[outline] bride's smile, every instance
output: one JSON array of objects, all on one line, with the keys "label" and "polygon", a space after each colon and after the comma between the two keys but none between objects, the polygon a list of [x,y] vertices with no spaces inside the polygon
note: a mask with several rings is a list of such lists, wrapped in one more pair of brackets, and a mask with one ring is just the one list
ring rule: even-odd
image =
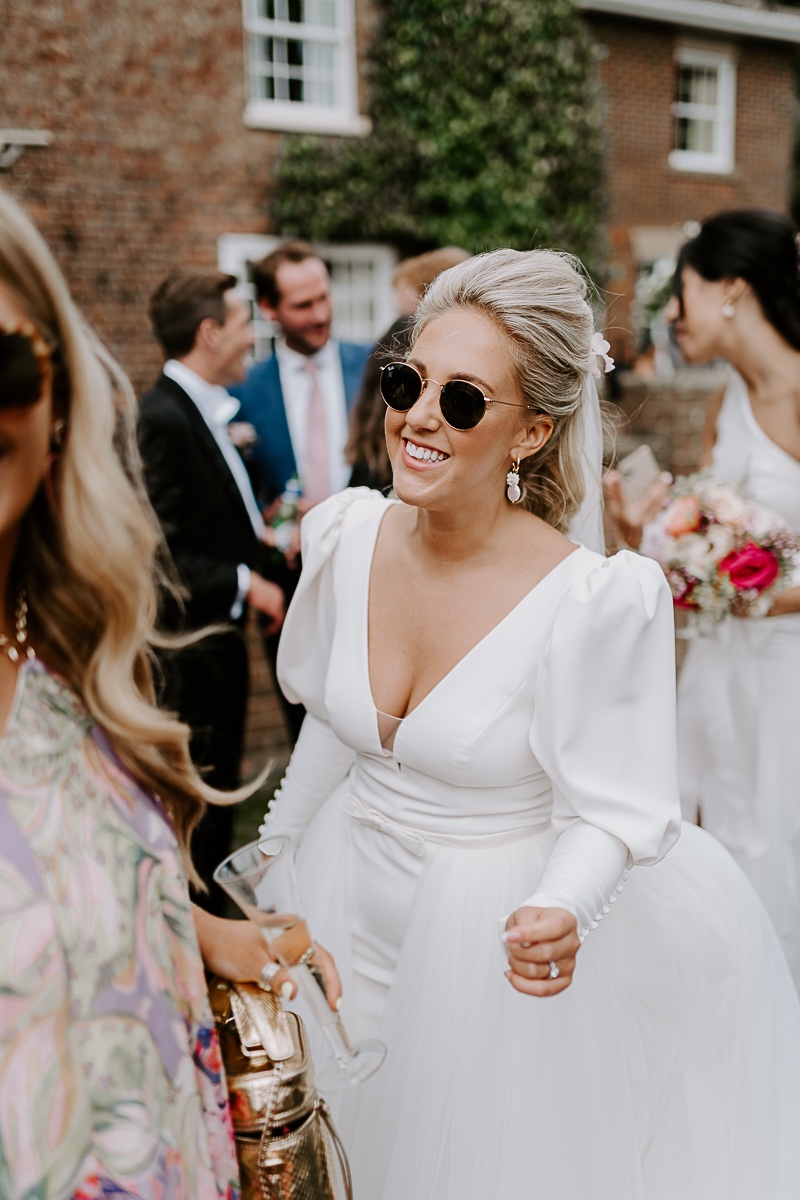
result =
[{"label": "bride's smile", "polygon": [[[411,407],[405,413],[388,406],[386,418],[387,447],[393,465],[395,491],[406,503],[424,508],[446,504],[467,514],[478,508],[501,512],[508,507],[502,482],[515,454],[524,459],[546,439],[543,429],[529,419],[531,415],[516,383],[508,340],[492,321],[475,311],[442,314],[429,322],[416,341],[409,363],[420,376],[421,392]],[[457,428],[447,420],[442,407],[443,389],[455,380],[471,385],[472,393],[482,393],[485,409],[472,428]],[[452,420],[459,421],[460,413],[450,414]]]},{"label": "bride's smile", "polygon": [[403,439],[406,455],[414,460],[413,466],[418,466],[420,462],[434,464],[445,461],[451,456],[444,452],[426,445],[414,442],[407,438]]}]

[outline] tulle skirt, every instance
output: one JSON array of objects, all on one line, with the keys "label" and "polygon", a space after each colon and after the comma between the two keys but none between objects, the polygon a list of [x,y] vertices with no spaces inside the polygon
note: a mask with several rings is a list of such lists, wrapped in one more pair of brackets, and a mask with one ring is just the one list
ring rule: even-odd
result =
[{"label": "tulle skirt", "polygon": [[497,919],[513,910],[537,882],[553,842],[549,828],[507,846],[462,849],[429,844],[422,856],[345,815],[335,793],[311,825],[298,854],[300,881],[313,932],[334,954],[344,981],[344,1020],[352,1037],[379,1035],[388,1045],[387,1061],[370,1081],[333,1102],[352,1160],[356,1200],[755,1200],[792,1200],[800,1190],[800,1005],[773,928],[749,884],[723,847],[691,824],[662,864],[633,870],[615,905],[582,946],[573,985],[558,997],[541,999],[519,995],[507,982]]},{"label": "tulle skirt", "polygon": [[759,894],[777,930],[797,985],[800,990],[800,697],[800,615],[751,621],[729,621],[691,643],[680,677],[678,698],[679,780],[684,817],[698,821],[729,849]]}]

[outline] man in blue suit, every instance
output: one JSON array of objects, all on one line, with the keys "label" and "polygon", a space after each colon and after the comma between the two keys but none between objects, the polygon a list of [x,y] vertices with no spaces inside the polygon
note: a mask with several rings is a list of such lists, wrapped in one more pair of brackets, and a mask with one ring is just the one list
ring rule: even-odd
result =
[{"label": "man in blue suit", "polygon": [[334,341],[331,337],[332,310],[329,273],[317,252],[309,243],[294,241],[284,243],[252,268],[258,304],[279,331],[273,355],[252,367],[245,382],[230,390],[242,403],[236,420],[252,424],[258,437],[251,452],[259,497],[266,506],[282,494],[292,475],[299,479],[306,508],[348,485],[351,469],[343,457],[349,433],[349,414],[356,399],[371,346]]},{"label": "man in blue suit", "polygon": [[[252,276],[258,304],[279,331],[273,355],[252,367],[244,383],[229,390],[242,404],[236,419],[254,426],[257,437],[249,452],[249,465],[260,502],[267,508],[285,491],[288,481],[296,475],[303,495],[300,503],[302,512],[348,485],[352,469],[345,459],[350,411],[357,397],[371,346],[337,342],[331,338],[332,305],[329,274],[317,251],[308,243],[290,240],[254,265]],[[282,585],[288,602],[299,578],[299,563],[290,559],[275,579]],[[297,738],[304,713],[301,707],[283,701],[283,710],[292,737]],[[274,668],[278,638],[265,632],[264,642],[267,656]]]}]

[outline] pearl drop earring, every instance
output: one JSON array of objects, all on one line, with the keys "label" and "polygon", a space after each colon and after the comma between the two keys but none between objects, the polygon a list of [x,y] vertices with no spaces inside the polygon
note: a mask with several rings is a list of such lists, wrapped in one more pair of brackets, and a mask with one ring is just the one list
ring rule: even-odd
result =
[{"label": "pearl drop earring", "polygon": [[512,503],[517,503],[521,500],[522,495],[519,483],[520,475],[519,477],[520,459],[515,457],[512,461],[512,469],[507,473],[506,480],[507,487],[506,492],[508,500]]},{"label": "pearl drop earring", "polygon": [[722,316],[726,319],[732,319],[735,314],[735,306],[731,301],[727,301],[722,305],[721,312]]}]

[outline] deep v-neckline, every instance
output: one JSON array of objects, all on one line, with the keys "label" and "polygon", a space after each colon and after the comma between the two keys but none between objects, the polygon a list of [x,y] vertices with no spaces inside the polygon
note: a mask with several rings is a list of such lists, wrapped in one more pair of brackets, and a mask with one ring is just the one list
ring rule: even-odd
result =
[{"label": "deep v-neckline", "polygon": [[[383,522],[390,508],[400,501],[393,501],[381,512],[375,522],[371,541],[368,545],[366,568],[365,607],[361,614],[363,634],[361,641],[363,669],[366,677],[366,690],[375,718],[379,741],[384,752],[391,753],[397,735],[402,727],[444,687],[460,669],[471,658],[508,623],[512,620],[531,599],[567,562],[571,562],[575,555],[586,548],[579,543],[574,543],[574,548],[529,589],[512,608],[467,651],[428,691],[413,707],[401,717],[387,713],[376,705],[372,689],[369,652],[369,614],[372,573],[377,542]],[[391,744],[388,748],[384,743],[390,739],[381,737],[378,720],[381,715],[395,722],[396,726],[391,735]]]}]

